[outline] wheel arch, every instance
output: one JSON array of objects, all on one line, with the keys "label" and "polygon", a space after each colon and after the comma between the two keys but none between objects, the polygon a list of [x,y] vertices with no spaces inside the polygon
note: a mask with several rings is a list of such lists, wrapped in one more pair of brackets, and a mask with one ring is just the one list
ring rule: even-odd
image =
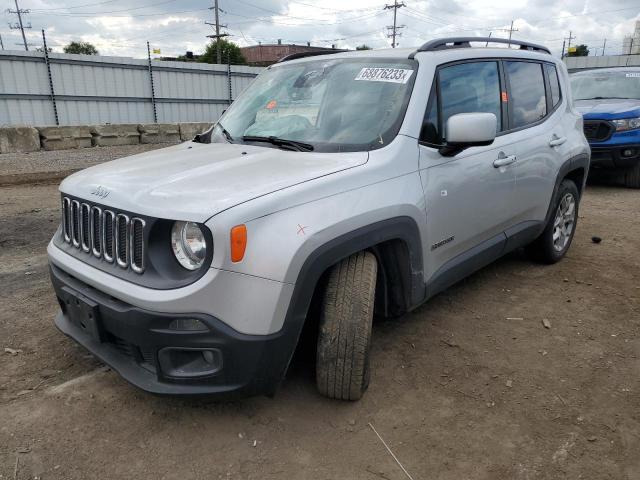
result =
[{"label": "wheel arch", "polygon": [[[284,328],[288,333],[291,343],[289,363],[293,356],[308,315],[314,294],[326,272],[335,264],[359,251],[370,250],[377,258],[384,283],[382,288],[385,298],[383,306],[390,314],[398,314],[422,303],[426,292],[424,283],[422,245],[418,226],[415,220],[408,216],[400,216],[376,222],[341,235],[317,247],[308,255],[299,271],[284,322]],[[388,286],[391,280],[399,282],[400,288]],[[282,379],[286,373],[286,368],[282,373]]]},{"label": "wheel arch", "polygon": [[564,162],[560,168],[557,174],[552,195],[550,200],[548,209],[544,224],[547,224],[553,214],[553,207],[560,185],[564,179],[571,179],[577,186],[580,197],[582,196],[585,188],[590,162],[589,154],[583,153],[570,158]]}]

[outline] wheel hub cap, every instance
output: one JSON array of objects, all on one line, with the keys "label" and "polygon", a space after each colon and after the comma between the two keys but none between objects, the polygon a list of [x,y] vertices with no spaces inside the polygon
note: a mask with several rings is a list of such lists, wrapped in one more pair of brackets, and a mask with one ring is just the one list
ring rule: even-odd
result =
[{"label": "wheel hub cap", "polygon": [[553,240],[554,249],[559,252],[564,250],[568,244],[571,238],[575,224],[576,210],[576,204],[574,196],[570,193],[566,193],[561,200],[557,209],[554,221]]}]

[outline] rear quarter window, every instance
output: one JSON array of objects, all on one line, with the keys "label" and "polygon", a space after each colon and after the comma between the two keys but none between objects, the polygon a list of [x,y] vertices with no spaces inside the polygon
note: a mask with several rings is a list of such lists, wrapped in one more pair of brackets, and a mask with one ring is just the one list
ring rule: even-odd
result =
[{"label": "rear quarter window", "polygon": [[547,76],[550,88],[551,102],[551,106],[555,107],[560,103],[561,97],[560,87],[556,67],[550,64],[545,64],[544,66],[545,72]]}]

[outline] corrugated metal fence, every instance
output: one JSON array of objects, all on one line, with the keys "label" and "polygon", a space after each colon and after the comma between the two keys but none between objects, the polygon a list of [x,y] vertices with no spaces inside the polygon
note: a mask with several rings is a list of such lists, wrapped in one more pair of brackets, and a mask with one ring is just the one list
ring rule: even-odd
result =
[{"label": "corrugated metal fence", "polygon": [[43,52],[0,51],[0,125],[78,125],[112,123],[154,123],[154,109],[157,122],[215,121],[226,107],[251,81],[263,69],[257,67],[217,65],[179,62],[151,61],[129,58],[60,54],[48,54],[48,63]]}]

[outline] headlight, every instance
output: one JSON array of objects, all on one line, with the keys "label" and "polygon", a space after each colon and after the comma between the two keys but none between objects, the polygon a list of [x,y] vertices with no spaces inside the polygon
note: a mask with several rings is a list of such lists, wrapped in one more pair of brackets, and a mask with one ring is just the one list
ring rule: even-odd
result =
[{"label": "headlight", "polygon": [[185,268],[189,270],[196,270],[201,267],[205,259],[207,246],[205,237],[198,224],[191,222],[178,221],[173,224],[171,235],[171,242],[174,254],[179,263]]},{"label": "headlight", "polygon": [[611,121],[615,126],[617,131],[623,131],[635,129],[640,128],[640,117],[636,118],[612,120]]}]

